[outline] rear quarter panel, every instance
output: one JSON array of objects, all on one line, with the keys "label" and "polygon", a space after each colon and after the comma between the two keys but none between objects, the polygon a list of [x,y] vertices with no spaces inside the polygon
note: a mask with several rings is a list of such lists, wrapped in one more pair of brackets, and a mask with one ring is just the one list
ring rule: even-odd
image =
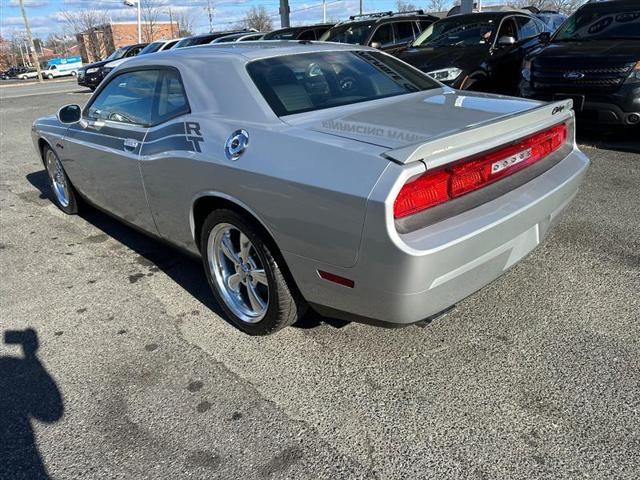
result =
[{"label": "rear quarter panel", "polygon": [[[160,234],[167,239],[191,250],[196,250],[190,219],[193,203],[202,196],[217,196],[232,200],[252,212],[271,234],[281,250],[327,263],[347,267],[355,264],[362,231],[368,195],[389,162],[381,157],[375,147],[314,132],[309,132],[286,126],[242,123],[209,114],[193,115],[178,118],[174,123],[197,122],[202,138],[197,149],[189,151],[170,148],[141,155],[141,166],[149,203]],[[249,146],[238,160],[227,160],[224,151],[225,142],[234,131],[242,128],[249,133]]]}]

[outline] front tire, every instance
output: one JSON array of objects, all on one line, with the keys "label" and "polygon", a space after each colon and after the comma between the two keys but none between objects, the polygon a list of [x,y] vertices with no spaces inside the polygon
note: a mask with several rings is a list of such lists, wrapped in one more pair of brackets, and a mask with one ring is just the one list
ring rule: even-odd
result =
[{"label": "front tire", "polygon": [[296,322],[305,312],[306,304],[292,282],[288,281],[283,270],[284,266],[277,251],[258,225],[250,219],[232,210],[220,209],[210,213],[203,224],[200,241],[203,262],[208,281],[217,301],[233,324],[242,331],[251,335],[268,335]]},{"label": "front tire", "polygon": [[79,198],[76,192],[67,176],[57,155],[49,146],[44,146],[43,153],[44,163],[53,195],[53,201],[63,212],[70,215],[78,213],[79,205]]},{"label": "front tire", "polygon": [[51,80],[55,77],[51,74],[48,74],[47,77],[47,79]]}]

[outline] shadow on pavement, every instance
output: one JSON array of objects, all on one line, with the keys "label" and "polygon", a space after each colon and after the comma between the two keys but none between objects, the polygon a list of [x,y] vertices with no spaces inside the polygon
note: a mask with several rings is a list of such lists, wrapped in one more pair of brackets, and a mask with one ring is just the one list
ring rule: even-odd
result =
[{"label": "shadow on pavement", "polygon": [[32,419],[48,423],[56,422],[63,416],[64,408],[62,397],[56,383],[37,357],[39,344],[36,332],[31,329],[20,331],[4,331],[4,342],[8,344],[21,345],[23,353],[22,357],[0,356],[0,478],[48,479],[49,476],[40,456],[37,446],[32,424]]},{"label": "shadow on pavement", "polygon": [[580,125],[580,120],[578,117],[577,138],[577,142],[582,145],[600,149],[612,150],[630,153],[640,153],[640,127],[612,127],[584,125]]},{"label": "shadow on pavement", "polygon": [[[156,266],[205,306],[229,323],[223,311],[216,302],[208,284],[201,264],[199,259],[171,246],[164,242],[149,236],[127,225],[97,209],[91,208],[85,208],[81,214],[82,218],[103,232],[134,251],[152,265]],[[343,321],[320,316],[315,311],[311,311],[293,327],[307,329],[314,328],[324,323],[328,324],[339,329],[347,323]],[[40,191],[40,198],[52,200],[48,179],[45,170],[27,174],[27,180]]]}]

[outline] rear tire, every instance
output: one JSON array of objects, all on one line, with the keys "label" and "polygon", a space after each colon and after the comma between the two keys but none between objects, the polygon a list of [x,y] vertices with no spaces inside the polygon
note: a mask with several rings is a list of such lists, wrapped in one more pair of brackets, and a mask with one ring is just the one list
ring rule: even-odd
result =
[{"label": "rear tire", "polygon": [[220,209],[210,213],[203,224],[200,241],[203,263],[209,284],[218,303],[222,308],[230,321],[240,330],[251,335],[268,335],[294,323],[302,317],[306,310],[306,303],[297,290],[287,279],[283,271],[284,265],[277,250],[260,226],[250,219],[232,210]]},{"label": "rear tire", "polygon": [[51,147],[45,146],[43,149],[43,159],[53,197],[53,202],[65,213],[70,215],[78,213],[80,203],[79,198],[74,188],[66,174],[58,157]]}]

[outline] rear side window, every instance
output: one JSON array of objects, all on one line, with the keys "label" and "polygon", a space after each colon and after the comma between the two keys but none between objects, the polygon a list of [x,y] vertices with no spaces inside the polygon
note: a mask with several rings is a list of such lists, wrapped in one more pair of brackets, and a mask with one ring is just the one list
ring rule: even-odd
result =
[{"label": "rear side window", "polygon": [[187,99],[181,79],[178,73],[173,70],[162,70],[159,75],[158,84],[155,95],[157,100],[154,104],[152,119],[152,124],[158,124],[180,115],[188,113],[189,107]]},{"label": "rear side window", "polygon": [[269,58],[250,62],[247,66],[248,73],[273,111],[279,116],[311,111],[436,88],[440,85],[423,74],[394,58],[379,52],[363,51],[335,51],[333,52],[318,52]]},{"label": "rear side window", "polygon": [[315,40],[316,38],[315,31],[313,30],[307,30],[303,32],[298,36],[299,41],[300,40]]},{"label": "rear side window", "polygon": [[373,36],[370,43],[376,42],[380,43],[381,47],[391,46],[394,43],[393,30],[392,24],[386,24],[380,26],[376,31]]},{"label": "rear side window", "polygon": [[407,21],[405,22],[399,22],[395,23],[397,43],[407,43],[415,39],[414,26],[413,28],[414,21]]},{"label": "rear side window", "polygon": [[89,108],[87,114],[88,118],[96,120],[106,120],[144,126],[151,124],[154,95],[159,72],[155,70],[145,70],[133,72],[124,73],[113,78],[100,92]]}]

